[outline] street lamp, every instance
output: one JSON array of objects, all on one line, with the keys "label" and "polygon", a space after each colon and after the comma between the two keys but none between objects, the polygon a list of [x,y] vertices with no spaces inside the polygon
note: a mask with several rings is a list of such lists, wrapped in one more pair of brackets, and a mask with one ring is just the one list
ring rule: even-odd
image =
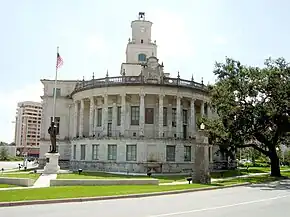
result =
[{"label": "street lamp", "polygon": [[205,128],[205,124],[203,123],[201,123],[200,128],[202,130],[206,129]]}]

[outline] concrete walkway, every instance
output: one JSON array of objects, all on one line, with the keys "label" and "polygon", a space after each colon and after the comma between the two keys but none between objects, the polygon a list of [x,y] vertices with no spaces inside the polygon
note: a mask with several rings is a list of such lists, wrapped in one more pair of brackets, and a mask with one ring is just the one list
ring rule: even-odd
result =
[{"label": "concrete walkway", "polygon": [[[243,178],[259,176],[270,174],[270,172],[266,172],[268,173],[250,173],[246,175],[236,176],[224,178],[221,178],[217,179],[211,178],[211,182],[215,182],[228,180],[232,180],[238,178]],[[160,185],[173,185],[188,184],[188,181],[177,181],[179,182],[164,183],[160,183]],[[288,170],[281,170],[281,172],[286,172],[290,171],[290,169],[286,169]]]},{"label": "concrete walkway", "polygon": [[50,181],[51,179],[55,179],[57,178],[57,174],[42,174],[35,182],[33,186],[29,187],[16,187],[4,188],[0,188],[0,191],[9,190],[13,190],[26,189],[37,188],[41,188],[50,187]]},{"label": "concrete walkway", "polygon": [[57,174],[42,174],[36,181],[33,186],[34,187],[50,187],[50,180],[55,179],[57,178]]},{"label": "concrete walkway", "polygon": [[[50,181],[51,179],[55,179],[57,178],[57,174],[42,174],[35,182],[33,186],[31,187],[20,187],[4,188],[0,188],[0,191],[7,190],[15,190],[24,189],[37,188],[41,188],[50,187]],[[268,173],[252,173],[245,175],[231,177],[216,179],[211,178],[211,182],[216,182],[221,181],[230,180],[238,178],[243,178],[252,177],[270,174],[270,172],[266,172]],[[165,183],[161,183],[158,185],[177,185],[188,184],[188,181],[176,181],[178,182]],[[281,170],[281,172],[286,172],[290,171],[290,169],[286,169],[288,170]]]}]

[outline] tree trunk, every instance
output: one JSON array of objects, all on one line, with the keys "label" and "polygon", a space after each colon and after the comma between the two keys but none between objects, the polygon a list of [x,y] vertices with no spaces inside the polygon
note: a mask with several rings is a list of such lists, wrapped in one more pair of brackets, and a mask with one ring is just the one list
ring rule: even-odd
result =
[{"label": "tree trunk", "polygon": [[271,176],[276,177],[281,177],[280,166],[280,164],[278,156],[275,148],[272,150],[270,150],[269,156],[271,163]]}]

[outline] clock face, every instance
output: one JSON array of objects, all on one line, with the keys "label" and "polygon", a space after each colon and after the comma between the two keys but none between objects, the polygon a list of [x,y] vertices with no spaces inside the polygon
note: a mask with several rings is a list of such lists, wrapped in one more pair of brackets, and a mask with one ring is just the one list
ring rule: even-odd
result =
[{"label": "clock face", "polygon": [[141,27],[140,30],[141,32],[145,32],[145,28],[143,27]]}]

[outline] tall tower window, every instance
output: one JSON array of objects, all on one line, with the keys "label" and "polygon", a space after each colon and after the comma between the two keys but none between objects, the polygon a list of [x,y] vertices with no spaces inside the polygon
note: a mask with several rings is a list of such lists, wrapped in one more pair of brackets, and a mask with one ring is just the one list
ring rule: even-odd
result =
[{"label": "tall tower window", "polygon": [[146,55],[142,53],[138,55],[138,61],[142,62],[145,61],[146,61]]},{"label": "tall tower window", "polygon": [[143,44],[143,39],[141,39],[141,44]]}]

